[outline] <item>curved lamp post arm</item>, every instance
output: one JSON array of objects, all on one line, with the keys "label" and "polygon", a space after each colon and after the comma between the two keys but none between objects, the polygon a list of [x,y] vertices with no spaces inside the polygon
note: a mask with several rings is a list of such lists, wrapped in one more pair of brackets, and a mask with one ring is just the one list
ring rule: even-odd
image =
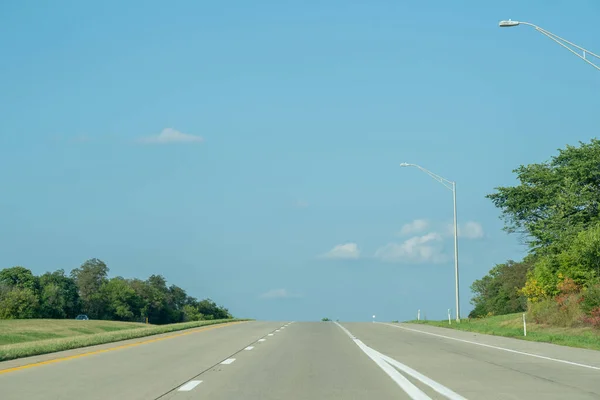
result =
[{"label": "curved lamp post arm", "polygon": [[443,185],[448,189],[452,191],[454,190],[454,187],[455,183],[436,174],[416,164],[402,163],[401,164],[402,167],[415,167],[424,172]]},{"label": "curved lamp post arm", "polygon": [[[589,60],[588,56],[594,57],[600,61],[600,55],[594,53],[557,35],[534,24],[526,22],[518,21],[506,20],[508,21],[500,21],[499,26],[502,27],[512,27],[520,25],[525,25],[533,27],[536,30],[557,43],[578,57],[598,70],[600,70],[600,66]],[[581,51],[581,54],[572,49],[575,48]],[[570,46],[574,48],[568,47]]]}]

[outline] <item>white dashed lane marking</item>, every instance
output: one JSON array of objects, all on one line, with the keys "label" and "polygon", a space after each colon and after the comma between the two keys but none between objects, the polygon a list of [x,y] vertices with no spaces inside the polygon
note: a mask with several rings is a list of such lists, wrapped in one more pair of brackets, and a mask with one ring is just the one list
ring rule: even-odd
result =
[{"label": "white dashed lane marking", "polygon": [[[202,380],[192,380],[179,387],[178,391],[182,391],[184,392],[191,391],[196,388],[199,384],[203,382]],[[222,365],[229,365],[233,363],[237,359],[233,358],[229,358],[219,363]],[[246,351],[250,351],[254,349],[254,346],[248,346],[243,349]],[[291,322],[274,331],[279,332],[291,323]],[[265,338],[261,338],[256,342],[265,342],[266,340]],[[274,333],[269,333],[268,336],[274,336]]]},{"label": "white dashed lane marking", "polygon": [[190,391],[192,390],[202,382],[201,380],[192,380],[181,386],[178,390],[179,391]]}]

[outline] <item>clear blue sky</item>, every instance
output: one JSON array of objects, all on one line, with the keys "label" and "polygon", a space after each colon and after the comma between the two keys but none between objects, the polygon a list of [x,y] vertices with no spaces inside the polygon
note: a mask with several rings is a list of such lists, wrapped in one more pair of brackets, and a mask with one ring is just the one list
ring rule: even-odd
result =
[{"label": "clear blue sky", "polygon": [[68,271],[94,256],[107,262],[112,276],[139,277],[160,274],[199,298],[210,297],[239,316],[267,319],[308,320],[327,316],[344,320],[409,319],[420,309],[430,318],[443,318],[447,308],[454,308],[453,243],[446,226],[452,221],[452,193],[416,169],[398,167],[402,161],[416,163],[457,182],[463,315],[469,311],[470,284],[499,262],[522,257],[524,248],[503,232],[498,210],[484,196],[498,186],[516,183],[511,170],[522,164],[547,160],[557,148],[596,136],[600,73],[529,27],[498,29],[500,18],[530,21],[591,50],[600,52],[600,2],[589,1],[504,1],[492,6],[480,1],[246,1],[176,1],[37,2],[21,0],[0,4],[0,189],[0,267],[23,265],[38,273],[63,268]]}]

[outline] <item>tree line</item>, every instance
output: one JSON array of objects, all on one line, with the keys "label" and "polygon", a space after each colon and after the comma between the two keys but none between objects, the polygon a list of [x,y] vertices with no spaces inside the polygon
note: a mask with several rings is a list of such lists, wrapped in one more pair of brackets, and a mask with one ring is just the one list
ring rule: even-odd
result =
[{"label": "tree line", "polygon": [[146,280],[118,277],[108,278],[109,267],[102,261],[95,258],[86,261],[78,268],[72,270],[68,276],[62,269],[36,276],[29,269],[19,266],[0,270],[0,319],[35,318],[74,318],[79,314],[85,314],[91,319],[145,322],[147,317],[149,324],[163,324],[189,321],[232,318],[228,310],[209,299],[199,300],[187,294],[185,290],[175,285],[167,285],[166,279],[160,275],[152,275]]},{"label": "tree line", "polygon": [[505,224],[504,231],[519,235],[522,242],[528,249],[528,254],[519,262],[510,261],[496,266],[483,278],[474,282],[471,288],[475,295],[472,300],[474,307],[470,317],[528,311],[537,322],[565,326],[586,324],[600,328],[600,140],[594,138],[588,143],[580,142],[578,146],[567,146],[546,162],[523,165],[513,171],[517,176],[519,182],[516,186],[498,187],[488,197],[500,211]]}]

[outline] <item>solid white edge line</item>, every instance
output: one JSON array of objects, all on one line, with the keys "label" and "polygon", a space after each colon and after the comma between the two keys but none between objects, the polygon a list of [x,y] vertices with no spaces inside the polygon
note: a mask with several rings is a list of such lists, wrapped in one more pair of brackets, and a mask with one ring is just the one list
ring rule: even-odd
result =
[{"label": "solid white edge line", "polygon": [[593,366],[565,360],[548,357],[531,353],[523,352],[511,349],[480,343],[462,339],[455,338],[443,335],[399,326],[386,323],[380,323],[386,325],[400,329],[406,330],[429,335],[462,342],[476,345],[495,349],[517,354],[524,355],[547,360],[566,364],[596,370],[600,370],[600,367]]},{"label": "solid white edge line", "polygon": [[446,397],[451,400],[467,400],[466,398],[456,393],[450,389],[444,386],[413,369],[383,354],[373,350],[376,353],[385,361],[390,364],[394,367],[402,371],[416,379],[420,381],[424,384],[430,387],[438,393]]},{"label": "solid white edge line", "polygon": [[224,365],[228,365],[233,363],[236,359],[234,358],[229,358],[225,360],[220,363],[220,364]]},{"label": "solid white edge line", "polygon": [[192,390],[202,382],[201,380],[192,380],[181,386],[178,390],[179,391],[190,391]]},{"label": "solid white edge line", "polygon": [[245,348],[245,350],[249,351],[255,348],[253,347],[255,346],[249,346]]},{"label": "solid white edge line", "polygon": [[433,400],[391,366],[388,364],[380,357],[374,351],[352,335],[348,330],[338,323],[334,322],[356,343],[358,347],[382,369],[398,386],[414,400]]}]

